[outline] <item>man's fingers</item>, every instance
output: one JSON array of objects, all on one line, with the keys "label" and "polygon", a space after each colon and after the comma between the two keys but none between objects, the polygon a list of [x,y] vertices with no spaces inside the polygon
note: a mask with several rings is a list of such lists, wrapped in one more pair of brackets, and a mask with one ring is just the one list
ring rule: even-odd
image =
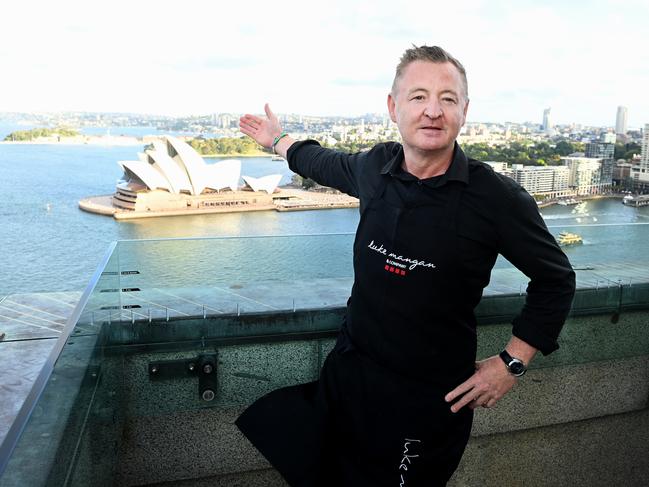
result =
[{"label": "man's fingers", "polygon": [[451,402],[457,397],[472,389],[474,386],[472,379],[473,379],[473,376],[458,386],[452,391],[448,393],[445,397],[446,402]]},{"label": "man's fingers", "polygon": [[239,124],[240,127],[244,127],[251,130],[260,127],[256,124],[248,122],[250,121],[245,121],[241,120]]},{"label": "man's fingers", "polygon": [[240,131],[246,135],[252,137],[253,133],[247,126],[244,126],[240,125]]},{"label": "man's fingers", "polygon": [[475,394],[471,393],[466,393],[463,397],[451,406],[451,411],[455,413],[459,411],[460,409],[469,404],[475,399]]},{"label": "man's fingers", "polygon": [[240,131],[246,135],[247,135],[254,138],[255,133],[256,135],[256,130],[247,125],[240,124]]},{"label": "man's fingers", "polygon": [[244,121],[249,124],[261,124],[263,120],[259,117],[254,115],[249,114],[245,114],[244,116],[240,118],[240,121]]}]

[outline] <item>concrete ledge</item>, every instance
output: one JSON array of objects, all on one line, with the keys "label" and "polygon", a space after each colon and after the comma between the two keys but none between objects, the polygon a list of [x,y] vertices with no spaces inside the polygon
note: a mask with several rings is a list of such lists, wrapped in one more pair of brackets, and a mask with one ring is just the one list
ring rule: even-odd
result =
[{"label": "concrete ledge", "polygon": [[648,406],[647,401],[649,397],[649,356],[644,356],[625,359],[531,370],[518,383],[493,409],[479,409],[475,411],[474,426],[472,432],[473,437],[572,422],[591,418],[643,409]]},{"label": "concrete ledge", "polygon": [[486,487],[490,486],[527,487],[568,486],[575,487],[646,487],[649,482],[649,408],[639,411],[576,422],[502,434],[487,435],[471,439],[459,468],[449,483],[448,487]]}]

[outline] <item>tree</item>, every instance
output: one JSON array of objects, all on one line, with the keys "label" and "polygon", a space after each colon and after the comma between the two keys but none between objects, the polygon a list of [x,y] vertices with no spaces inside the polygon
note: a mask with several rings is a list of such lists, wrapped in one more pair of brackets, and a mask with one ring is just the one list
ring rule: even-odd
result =
[{"label": "tree", "polygon": [[556,144],[555,149],[556,153],[557,153],[561,156],[566,156],[574,152],[575,152],[573,145],[570,142],[563,140]]}]

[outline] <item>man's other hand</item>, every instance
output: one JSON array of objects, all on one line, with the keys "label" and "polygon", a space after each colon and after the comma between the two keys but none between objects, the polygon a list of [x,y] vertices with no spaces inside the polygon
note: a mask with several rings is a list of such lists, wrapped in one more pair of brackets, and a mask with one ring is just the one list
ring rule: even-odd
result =
[{"label": "man's other hand", "polygon": [[484,360],[476,362],[476,371],[472,376],[445,396],[446,402],[451,402],[458,398],[460,399],[451,406],[451,411],[455,413],[459,411],[462,407],[467,406],[472,409],[479,407],[492,407],[514,386],[517,381],[516,377],[509,373],[502,359],[498,356],[493,356]]},{"label": "man's other hand", "polygon": [[240,118],[239,125],[241,132],[250,137],[263,147],[270,148],[275,138],[281,134],[282,130],[281,126],[277,117],[271,110],[267,102],[264,107],[267,118],[263,118],[250,114],[246,114]]}]

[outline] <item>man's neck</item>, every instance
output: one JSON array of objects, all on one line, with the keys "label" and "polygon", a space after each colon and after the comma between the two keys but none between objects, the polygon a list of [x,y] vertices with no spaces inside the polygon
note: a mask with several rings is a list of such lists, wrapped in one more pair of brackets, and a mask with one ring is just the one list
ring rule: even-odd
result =
[{"label": "man's neck", "polygon": [[451,164],[454,151],[454,145],[441,152],[424,152],[409,148],[404,146],[404,156],[403,169],[413,175],[420,179],[426,179],[431,177],[443,175],[447,171]]}]

